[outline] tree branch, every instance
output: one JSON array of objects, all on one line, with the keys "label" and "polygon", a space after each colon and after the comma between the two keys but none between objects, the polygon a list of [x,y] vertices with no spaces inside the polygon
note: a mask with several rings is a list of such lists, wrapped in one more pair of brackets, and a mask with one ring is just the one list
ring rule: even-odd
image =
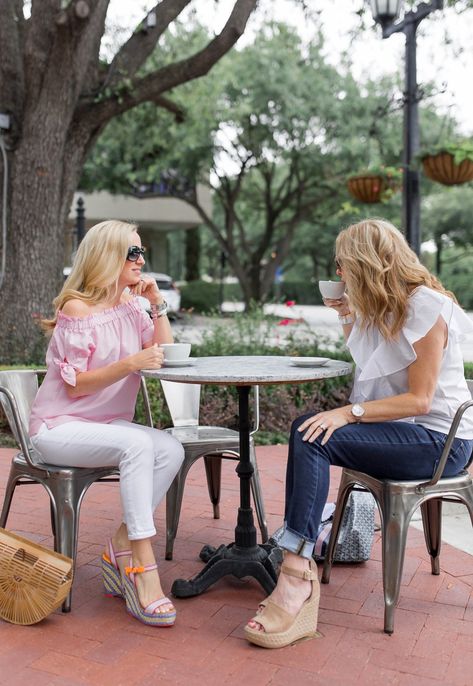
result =
[{"label": "tree branch", "polygon": [[106,79],[107,86],[114,86],[124,78],[133,78],[138,70],[152,53],[155,48],[160,37],[171,23],[176,19],[186,6],[190,4],[191,0],[161,0],[147,15],[155,14],[156,20],[156,25],[141,31],[139,25],[132,35],[115,56],[110,66],[109,73]]},{"label": "tree branch", "polygon": [[86,117],[90,122],[91,127],[105,123],[113,117],[126,111],[145,101],[153,101],[157,97],[177,86],[206,74],[222,56],[230,50],[242,34],[251,13],[257,4],[257,0],[236,0],[233,10],[227,22],[222,30],[205,48],[186,59],[172,63],[140,79],[133,81],[130,88],[120,93],[119,97],[112,96],[98,103],[85,102],[76,110],[76,117]]}]

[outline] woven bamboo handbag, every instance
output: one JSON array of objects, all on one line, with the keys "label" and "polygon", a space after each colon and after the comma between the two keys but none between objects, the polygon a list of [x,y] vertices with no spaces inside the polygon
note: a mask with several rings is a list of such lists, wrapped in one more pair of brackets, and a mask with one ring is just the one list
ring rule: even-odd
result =
[{"label": "woven bamboo handbag", "polygon": [[0,528],[0,617],[8,622],[24,625],[31,625],[42,620],[62,604],[71,589],[73,560],[69,558]]}]

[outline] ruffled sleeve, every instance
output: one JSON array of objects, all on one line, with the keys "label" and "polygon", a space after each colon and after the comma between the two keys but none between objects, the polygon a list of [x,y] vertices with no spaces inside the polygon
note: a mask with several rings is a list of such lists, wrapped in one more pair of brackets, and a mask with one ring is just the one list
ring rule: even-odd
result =
[{"label": "ruffled sleeve", "polygon": [[63,325],[62,320],[59,320],[54,331],[48,350],[46,361],[47,365],[55,364],[59,368],[62,379],[71,386],[76,386],[76,372],[85,372],[89,367],[90,358],[96,347],[91,330],[75,330]]},{"label": "ruffled sleeve", "polygon": [[407,368],[417,357],[413,345],[430,331],[441,315],[448,326],[449,339],[459,342],[464,336],[473,335],[473,323],[463,310],[448,297],[443,294],[421,285],[410,295],[407,319],[396,341],[386,341],[377,330],[364,331],[355,323],[347,343],[357,367],[356,381],[359,384],[395,374]]}]

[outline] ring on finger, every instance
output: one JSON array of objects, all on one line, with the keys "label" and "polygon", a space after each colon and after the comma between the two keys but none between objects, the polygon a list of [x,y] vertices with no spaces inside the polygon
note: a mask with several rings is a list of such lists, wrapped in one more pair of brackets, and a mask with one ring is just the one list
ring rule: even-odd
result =
[{"label": "ring on finger", "polygon": [[326,430],[327,427],[323,424],[322,424],[318,426],[320,427],[319,428],[322,430]]}]

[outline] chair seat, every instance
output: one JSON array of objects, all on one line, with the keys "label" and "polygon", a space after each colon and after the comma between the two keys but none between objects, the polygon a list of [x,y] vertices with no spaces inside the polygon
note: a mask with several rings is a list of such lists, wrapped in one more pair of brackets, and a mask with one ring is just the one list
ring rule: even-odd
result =
[{"label": "chair seat", "polygon": [[473,484],[472,476],[467,470],[463,470],[457,475],[450,477],[443,477],[434,485],[419,489],[420,486],[425,483],[425,479],[421,480],[383,480],[377,479],[365,473],[350,469],[344,468],[344,474],[346,479],[350,479],[355,482],[372,490],[381,492],[382,489],[387,489],[391,493],[413,494],[420,496],[422,493],[426,495],[433,494],[437,495],[447,496],[446,489],[452,488],[452,496],[459,486],[471,487]]},{"label": "chair seat", "polygon": [[63,478],[71,478],[75,475],[87,476],[89,473],[99,477],[102,472],[104,477],[114,474],[119,475],[119,470],[115,467],[101,467],[85,468],[54,465],[43,463],[38,464],[37,470],[30,466],[22,453],[19,453],[12,458],[12,463],[15,467],[20,468],[24,471],[26,476],[29,473],[40,476],[46,471],[52,474],[58,474]]},{"label": "chair seat", "polygon": [[172,435],[182,443],[186,445],[195,444],[195,445],[204,444],[215,442],[219,450],[225,447],[225,444],[238,447],[239,443],[239,434],[237,431],[223,427],[215,426],[176,426],[165,430]]}]

